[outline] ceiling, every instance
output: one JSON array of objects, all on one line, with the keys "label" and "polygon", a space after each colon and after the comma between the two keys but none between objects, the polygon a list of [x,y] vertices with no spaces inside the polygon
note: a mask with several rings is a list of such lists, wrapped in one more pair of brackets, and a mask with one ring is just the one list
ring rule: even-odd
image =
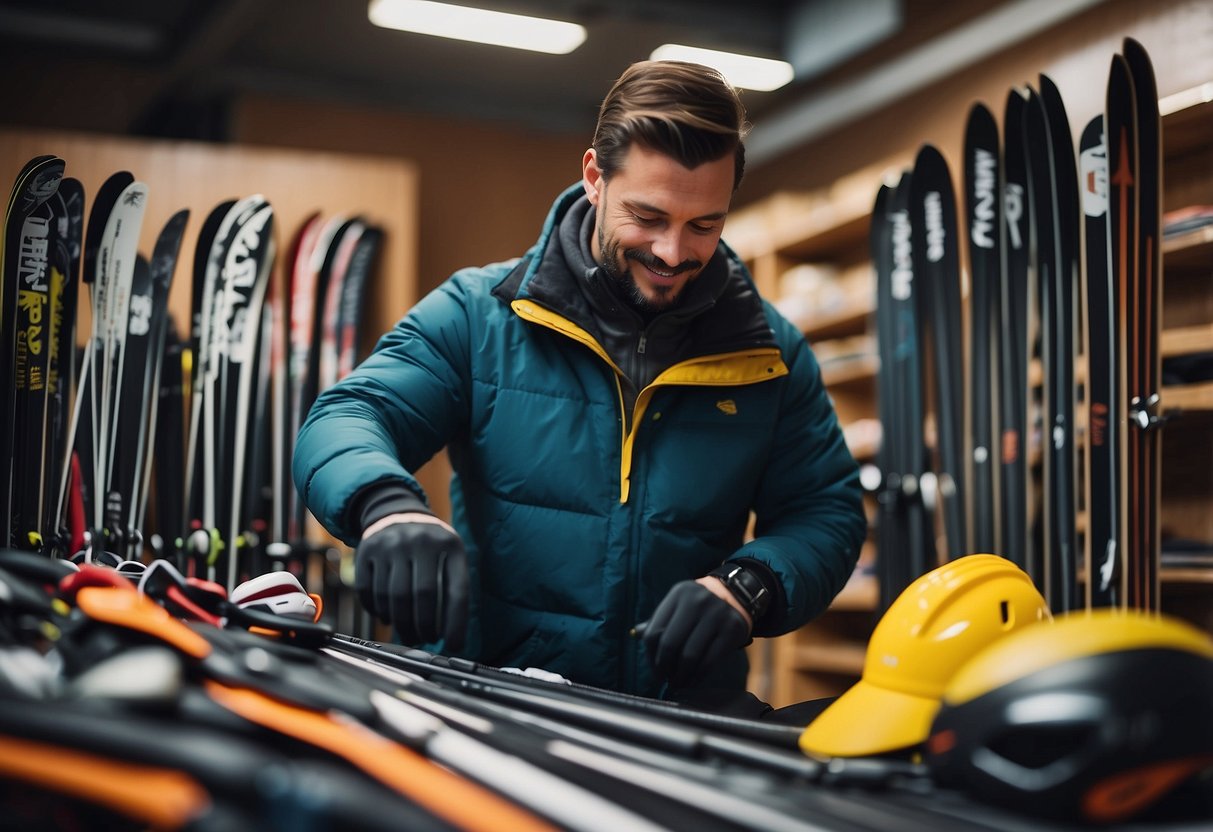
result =
[{"label": "ceiling", "polygon": [[592,129],[596,109],[611,81],[631,62],[646,58],[657,45],[672,42],[788,59],[797,67],[797,80],[779,91],[742,93],[753,122],[788,111],[805,100],[873,72],[899,57],[1002,7],[1040,4],[1035,0],[968,0],[964,3],[939,3],[932,0],[477,0],[481,7],[553,17],[584,24],[588,40],[570,55],[555,56],[473,44],[377,28],[368,22],[364,0],[0,0],[0,52],[15,65],[27,65],[52,53],[62,62],[109,71],[126,84],[118,123],[105,129],[188,138],[223,139],[223,103],[249,93],[329,99],[377,107],[506,122],[537,130],[580,133]]}]

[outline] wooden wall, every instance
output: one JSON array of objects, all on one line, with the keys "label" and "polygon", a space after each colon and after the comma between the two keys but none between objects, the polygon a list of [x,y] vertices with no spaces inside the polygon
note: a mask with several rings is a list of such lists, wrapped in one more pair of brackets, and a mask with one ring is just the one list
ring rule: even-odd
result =
[{"label": "wooden wall", "polygon": [[535,240],[556,194],[580,178],[580,160],[592,137],[542,135],[484,123],[380,111],[353,106],[337,106],[302,100],[248,97],[234,103],[231,130],[234,141],[252,145],[267,144],[401,157],[413,161],[418,172],[419,242],[419,291],[427,292],[459,268],[494,262],[521,255]]}]

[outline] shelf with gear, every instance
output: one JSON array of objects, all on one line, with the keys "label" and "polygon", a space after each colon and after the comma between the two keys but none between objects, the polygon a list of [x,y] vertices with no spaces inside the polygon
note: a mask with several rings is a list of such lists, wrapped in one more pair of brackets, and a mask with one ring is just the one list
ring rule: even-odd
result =
[{"label": "shelf with gear", "polygon": [[[1159,345],[1163,369],[1160,412],[1163,416],[1159,552],[1161,607],[1213,632],[1213,439],[1213,290],[1213,175],[1207,163],[1213,140],[1213,102],[1198,101],[1163,115],[1163,288]],[[868,475],[878,482],[882,474],[874,469],[882,433],[877,414],[878,351],[875,314],[875,278],[868,247],[874,194],[890,172],[907,168],[913,158],[901,154],[839,179],[828,188],[806,193],[779,193],[731,214],[725,238],[750,267],[760,291],[801,328],[817,356],[852,453]],[[875,572],[876,538],[874,528],[863,548],[855,573],[826,614],[796,633],[752,646],[751,689],[776,705],[842,693],[861,673],[865,646],[880,605],[880,590]],[[1076,389],[1075,431],[1080,468],[1086,465],[1087,419],[1084,397],[1087,366],[1085,348],[1079,350],[1073,367]],[[1028,458],[1037,489],[1040,485],[1040,431],[1028,443]],[[1088,516],[1081,492],[1074,528],[1081,548],[1086,542]],[[1028,367],[1028,388],[1039,390],[1043,371],[1037,358]],[[934,425],[929,413],[925,426],[928,448],[934,445]],[[878,506],[871,490],[865,501],[872,521]]]}]

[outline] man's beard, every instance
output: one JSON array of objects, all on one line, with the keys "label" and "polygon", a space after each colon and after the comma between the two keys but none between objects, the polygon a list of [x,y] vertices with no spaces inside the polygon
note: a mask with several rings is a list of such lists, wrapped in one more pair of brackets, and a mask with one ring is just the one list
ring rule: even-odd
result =
[{"label": "man's beard", "polygon": [[652,286],[658,297],[650,298],[644,295],[627,268],[628,261],[633,260],[657,271],[676,274],[700,268],[702,264],[695,260],[688,260],[672,267],[650,254],[639,249],[626,249],[620,254],[620,244],[614,240],[607,242],[603,228],[598,226],[598,240],[603,262],[599,265],[615,286],[620,297],[647,320],[660,313],[675,307],[680,303],[683,293],[673,294],[673,287]]}]

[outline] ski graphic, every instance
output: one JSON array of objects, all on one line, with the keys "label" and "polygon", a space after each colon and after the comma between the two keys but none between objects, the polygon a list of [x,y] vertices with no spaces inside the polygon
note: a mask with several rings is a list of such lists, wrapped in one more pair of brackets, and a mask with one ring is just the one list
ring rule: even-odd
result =
[{"label": "ski graphic", "polygon": [[1001,197],[1002,192],[998,127],[991,112],[982,103],[971,106],[966,127],[964,148],[965,202],[968,230],[966,239],[970,272],[970,335],[968,385],[969,419],[971,442],[971,534],[970,551],[993,552],[1002,550],[995,533],[999,526],[996,500],[993,451],[995,431],[994,416],[995,408],[997,353],[996,329],[999,318],[999,288],[1002,282]]}]

